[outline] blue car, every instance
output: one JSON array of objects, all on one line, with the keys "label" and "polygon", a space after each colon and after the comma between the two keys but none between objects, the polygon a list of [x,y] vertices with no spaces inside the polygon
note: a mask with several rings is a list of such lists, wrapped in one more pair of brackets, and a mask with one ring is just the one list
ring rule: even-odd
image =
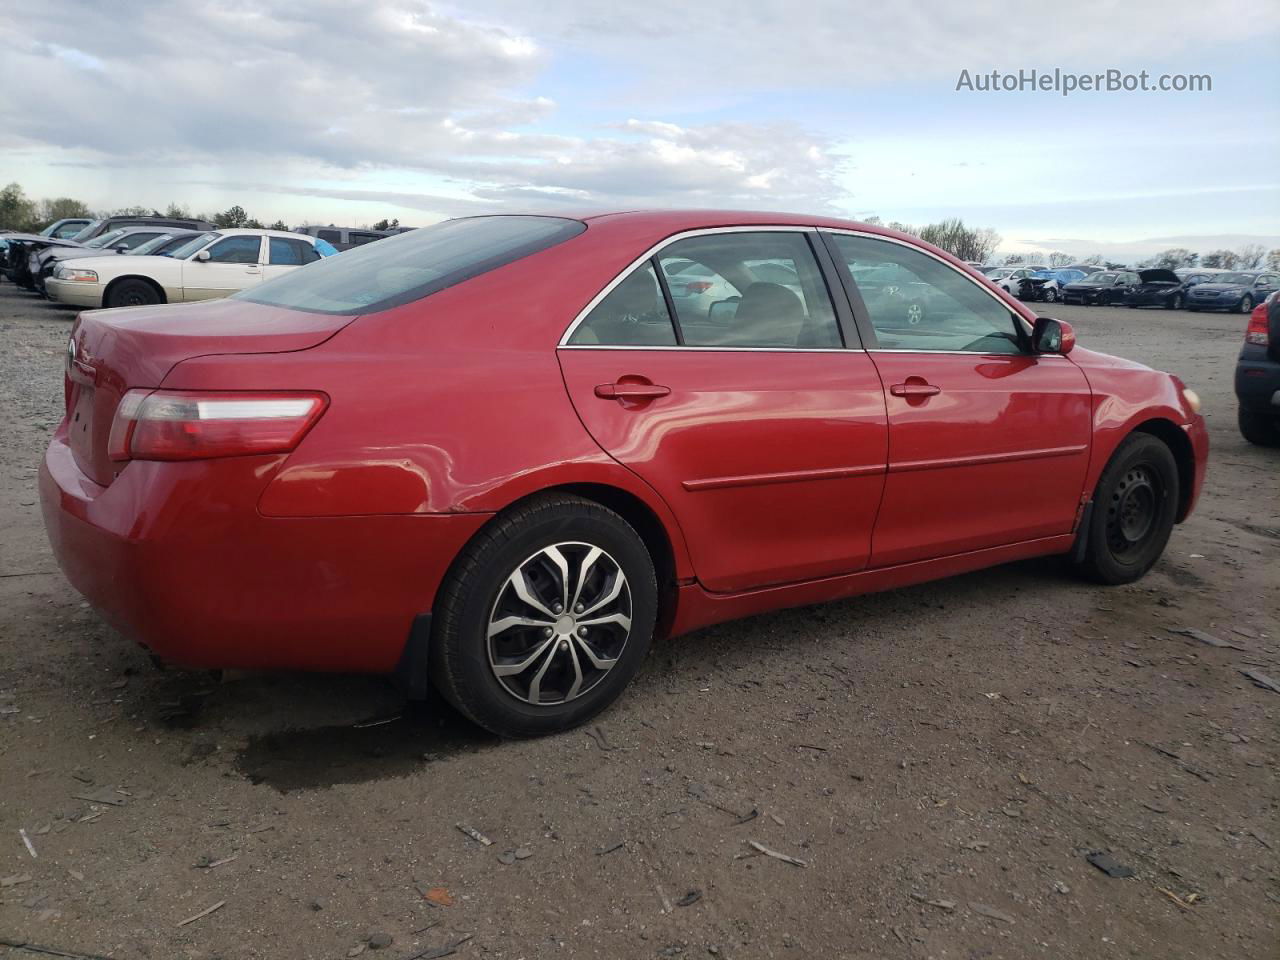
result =
[{"label": "blue car", "polygon": [[1280,274],[1267,272],[1251,272],[1232,272],[1214,276],[1211,280],[1197,284],[1189,289],[1186,296],[1186,309],[1193,312],[1205,310],[1224,310],[1248,314],[1270,294],[1280,288]]}]

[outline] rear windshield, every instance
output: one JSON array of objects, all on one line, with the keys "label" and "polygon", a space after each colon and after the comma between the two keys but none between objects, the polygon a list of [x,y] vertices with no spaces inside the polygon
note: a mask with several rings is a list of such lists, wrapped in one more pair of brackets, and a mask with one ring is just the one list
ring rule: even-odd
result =
[{"label": "rear windshield", "polygon": [[236,299],[318,313],[335,314],[371,313],[403,305],[550,247],[580,234],[587,228],[581,221],[555,217],[502,215],[452,220],[355,248],[235,294]]}]

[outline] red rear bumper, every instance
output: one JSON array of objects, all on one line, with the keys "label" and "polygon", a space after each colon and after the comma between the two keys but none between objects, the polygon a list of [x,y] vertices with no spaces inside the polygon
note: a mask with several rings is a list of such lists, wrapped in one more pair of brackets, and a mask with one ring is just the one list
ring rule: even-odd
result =
[{"label": "red rear bumper", "polygon": [[163,658],[196,667],[388,672],[396,667],[415,615],[429,611],[438,585],[454,556],[489,516],[480,514],[301,518],[266,518],[255,509],[259,494],[281,457],[256,457],[184,463],[133,462],[105,489],[80,472],[61,429],[47,450],[39,482],[46,529],[57,560],[71,582],[112,625]]}]

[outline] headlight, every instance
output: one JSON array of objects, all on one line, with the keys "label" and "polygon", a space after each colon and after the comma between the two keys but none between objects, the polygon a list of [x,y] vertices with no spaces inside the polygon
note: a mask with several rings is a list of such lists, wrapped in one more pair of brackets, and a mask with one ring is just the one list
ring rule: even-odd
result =
[{"label": "headlight", "polygon": [[98,276],[96,272],[92,270],[75,268],[67,266],[59,266],[55,271],[54,275],[56,279],[71,281],[88,282],[98,282]]},{"label": "headlight", "polygon": [[1199,396],[1194,390],[1184,387],[1182,393],[1187,405],[1194,413],[1199,414],[1201,410],[1201,401]]}]

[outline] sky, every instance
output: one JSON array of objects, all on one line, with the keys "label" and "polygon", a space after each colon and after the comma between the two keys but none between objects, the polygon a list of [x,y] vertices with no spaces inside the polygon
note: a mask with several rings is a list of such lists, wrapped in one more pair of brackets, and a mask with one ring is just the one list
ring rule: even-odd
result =
[{"label": "sky", "polygon": [[[1280,5],[1271,0],[1220,0],[1216,4],[1089,0],[1032,10],[1008,2],[921,0],[870,5],[838,0],[655,0],[624,6],[585,0],[472,0],[464,5],[413,0],[242,0],[102,3],[92,0],[0,5],[0,183],[19,181],[31,197],[74,196],[98,208],[177,203],[207,212],[239,204],[261,221],[362,225],[387,217],[418,226],[466,213],[683,207],[782,210],[921,224],[952,216],[1000,232],[1005,250],[1137,253],[1165,246],[1280,245]],[[957,89],[962,77],[1038,72],[1209,75],[1212,90],[1126,92]]]}]

